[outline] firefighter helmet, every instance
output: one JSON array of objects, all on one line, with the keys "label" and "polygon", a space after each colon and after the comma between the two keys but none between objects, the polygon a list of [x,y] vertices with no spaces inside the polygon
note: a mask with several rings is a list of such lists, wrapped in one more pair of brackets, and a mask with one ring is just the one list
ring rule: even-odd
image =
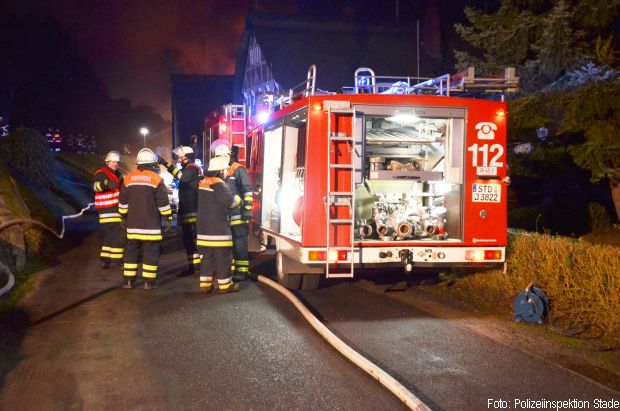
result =
[{"label": "firefighter helmet", "polygon": [[211,148],[211,152],[212,156],[229,156],[231,152],[230,148],[229,143],[227,140],[223,139],[217,139],[212,143]]},{"label": "firefighter helmet", "polygon": [[192,148],[188,146],[177,146],[173,151],[174,154],[178,157],[184,157],[188,155],[189,154],[193,154],[194,152]]},{"label": "firefighter helmet", "polygon": [[142,148],[137,155],[136,159],[136,163],[140,165],[149,164],[153,164],[158,162],[157,156],[149,149],[147,148]]},{"label": "firefighter helmet", "polygon": [[223,156],[219,156],[212,158],[209,162],[208,167],[208,171],[220,171],[226,169],[228,166],[228,158],[227,158]]},{"label": "firefighter helmet", "polygon": [[111,151],[109,152],[108,152],[104,160],[105,162],[112,161],[119,162],[121,161],[120,154],[118,151]]}]

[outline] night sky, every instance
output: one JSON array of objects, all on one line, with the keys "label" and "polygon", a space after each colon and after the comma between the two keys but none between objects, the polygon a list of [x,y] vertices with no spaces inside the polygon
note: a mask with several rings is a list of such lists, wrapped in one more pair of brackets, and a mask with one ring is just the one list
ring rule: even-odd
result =
[{"label": "night sky", "polygon": [[9,10],[18,14],[34,12],[41,15],[51,15],[76,43],[97,77],[104,84],[111,98],[128,98],[134,107],[140,105],[151,106],[168,121],[171,117],[170,90],[170,74],[233,74],[238,44],[249,8],[263,12],[351,18],[381,19],[394,17],[395,4],[399,4],[401,18],[413,18],[423,10],[424,4],[439,3],[443,13],[456,11],[461,17],[464,4],[479,5],[477,0],[468,1],[458,0],[458,7],[450,6],[451,1],[431,0],[168,0],[106,0],[102,1],[86,0],[9,0]]},{"label": "night sky", "polygon": [[150,105],[166,119],[170,119],[169,73],[202,74],[232,74],[234,70],[237,43],[244,26],[244,20],[248,10],[248,0],[216,0],[136,1],[116,0],[94,1],[66,0],[41,0],[25,2],[14,2],[14,10],[23,13],[34,11],[53,15],[76,42],[97,76],[108,88],[111,98],[127,97],[136,105]]}]

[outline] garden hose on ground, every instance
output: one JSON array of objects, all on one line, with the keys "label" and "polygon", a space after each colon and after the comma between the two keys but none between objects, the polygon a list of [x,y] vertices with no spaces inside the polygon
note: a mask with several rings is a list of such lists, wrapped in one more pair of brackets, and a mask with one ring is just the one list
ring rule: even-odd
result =
[{"label": "garden hose on ground", "polygon": [[592,340],[601,338],[605,333],[603,329],[599,326],[594,324],[587,324],[576,322],[570,319],[567,314],[559,314],[549,320],[549,329],[554,332],[567,337]]},{"label": "garden hose on ground", "polygon": [[5,274],[7,277],[7,283],[3,286],[0,289],[0,297],[7,293],[11,290],[15,283],[15,279],[9,268],[4,264],[0,261],[0,272]]},{"label": "garden hose on ground", "polygon": [[313,328],[335,348],[348,359],[365,371],[378,381],[395,395],[408,407],[413,410],[430,411],[429,407],[395,379],[384,371],[348,346],[334,334],[313,315],[308,309],[292,292],[275,282],[262,275],[258,275],[258,281],[267,285],[273,288],[282,294],[291,301]]},{"label": "garden hose on ground", "polygon": [[[62,216],[62,225],[61,232],[57,233],[55,230],[40,222],[32,219],[25,218],[10,220],[0,225],[0,232],[15,225],[26,224],[31,224],[52,234],[59,239],[63,239],[65,231],[65,220],[79,217],[95,203],[90,203],[77,214]],[[0,271],[5,273],[8,278],[7,284],[0,288],[0,297],[6,294],[11,290],[15,283],[14,275],[11,273],[8,267],[0,262]]]}]

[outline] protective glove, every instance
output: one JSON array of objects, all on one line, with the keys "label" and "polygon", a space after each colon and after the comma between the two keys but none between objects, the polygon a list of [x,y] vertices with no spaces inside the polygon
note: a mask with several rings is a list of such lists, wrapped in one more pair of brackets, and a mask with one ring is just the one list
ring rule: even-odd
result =
[{"label": "protective glove", "polygon": [[158,155],[157,156],[157,160],[158,164],[165,166],[168,166],[168,162],[162,157]]},{"label": "protective glove", "polygon": [[169,231],[172,226],[172,219],[170,218],[166,218],[163,223],[164,225],[164,227],[163,232],[166,233]]},{"label": "protective glove", "polygon": [[124,229],[128,228],[127,227],[127,221],[126,217],[121,217],[120,227]]},{"label": "protective glove", "polygon": [[105,190],[106,187],[108,187],[109,181],[108,179],[104,179],[102,183],[101,184],[102,190]]}]

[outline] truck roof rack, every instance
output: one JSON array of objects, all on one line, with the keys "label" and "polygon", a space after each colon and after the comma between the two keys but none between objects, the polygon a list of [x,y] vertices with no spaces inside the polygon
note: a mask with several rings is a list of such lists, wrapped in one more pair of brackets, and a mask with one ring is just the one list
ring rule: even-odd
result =
[{"label": "truck roof rack", "polygon": [[453,94],[468,93],[510,93],[517,92],[519,80],[514,68],[506,68],[503,73],[490,77],[475,77],[475,67],[470,67],[466,70],[454,75],[446,74],[433,78],[427,78],[407,76],[376,76],[373,69],[362,67],[356,70],[354,76],[354,88],[346,88],[345,92],[356,94],[368,93],[377,94],[421,94],[449,96]]},{"label": "truck roof rack", "polygon": [[[354,72],[354,87],[342,87],[343,94],[404,94],[449,96],[457,94],[462,95],[477,95],[481,93],[500,93],[503,101],[505,93],[516,93],[519,89],[519,80],[513,67],[506,68],[503,73],[488,77],[475,77],[475,67],[470,67],[466,70],[454,75],[446,74],[433,78],[429,78],[409,76],[377,76],[371,68],[361,67]],[[316,68],[314,64],[309,67],[306,80],[292,87],[289,92],[278,96],[269,93],[264,96],[272,109],[281,109],[302,98],[317,94],[335,94],[316,89]]]}]

